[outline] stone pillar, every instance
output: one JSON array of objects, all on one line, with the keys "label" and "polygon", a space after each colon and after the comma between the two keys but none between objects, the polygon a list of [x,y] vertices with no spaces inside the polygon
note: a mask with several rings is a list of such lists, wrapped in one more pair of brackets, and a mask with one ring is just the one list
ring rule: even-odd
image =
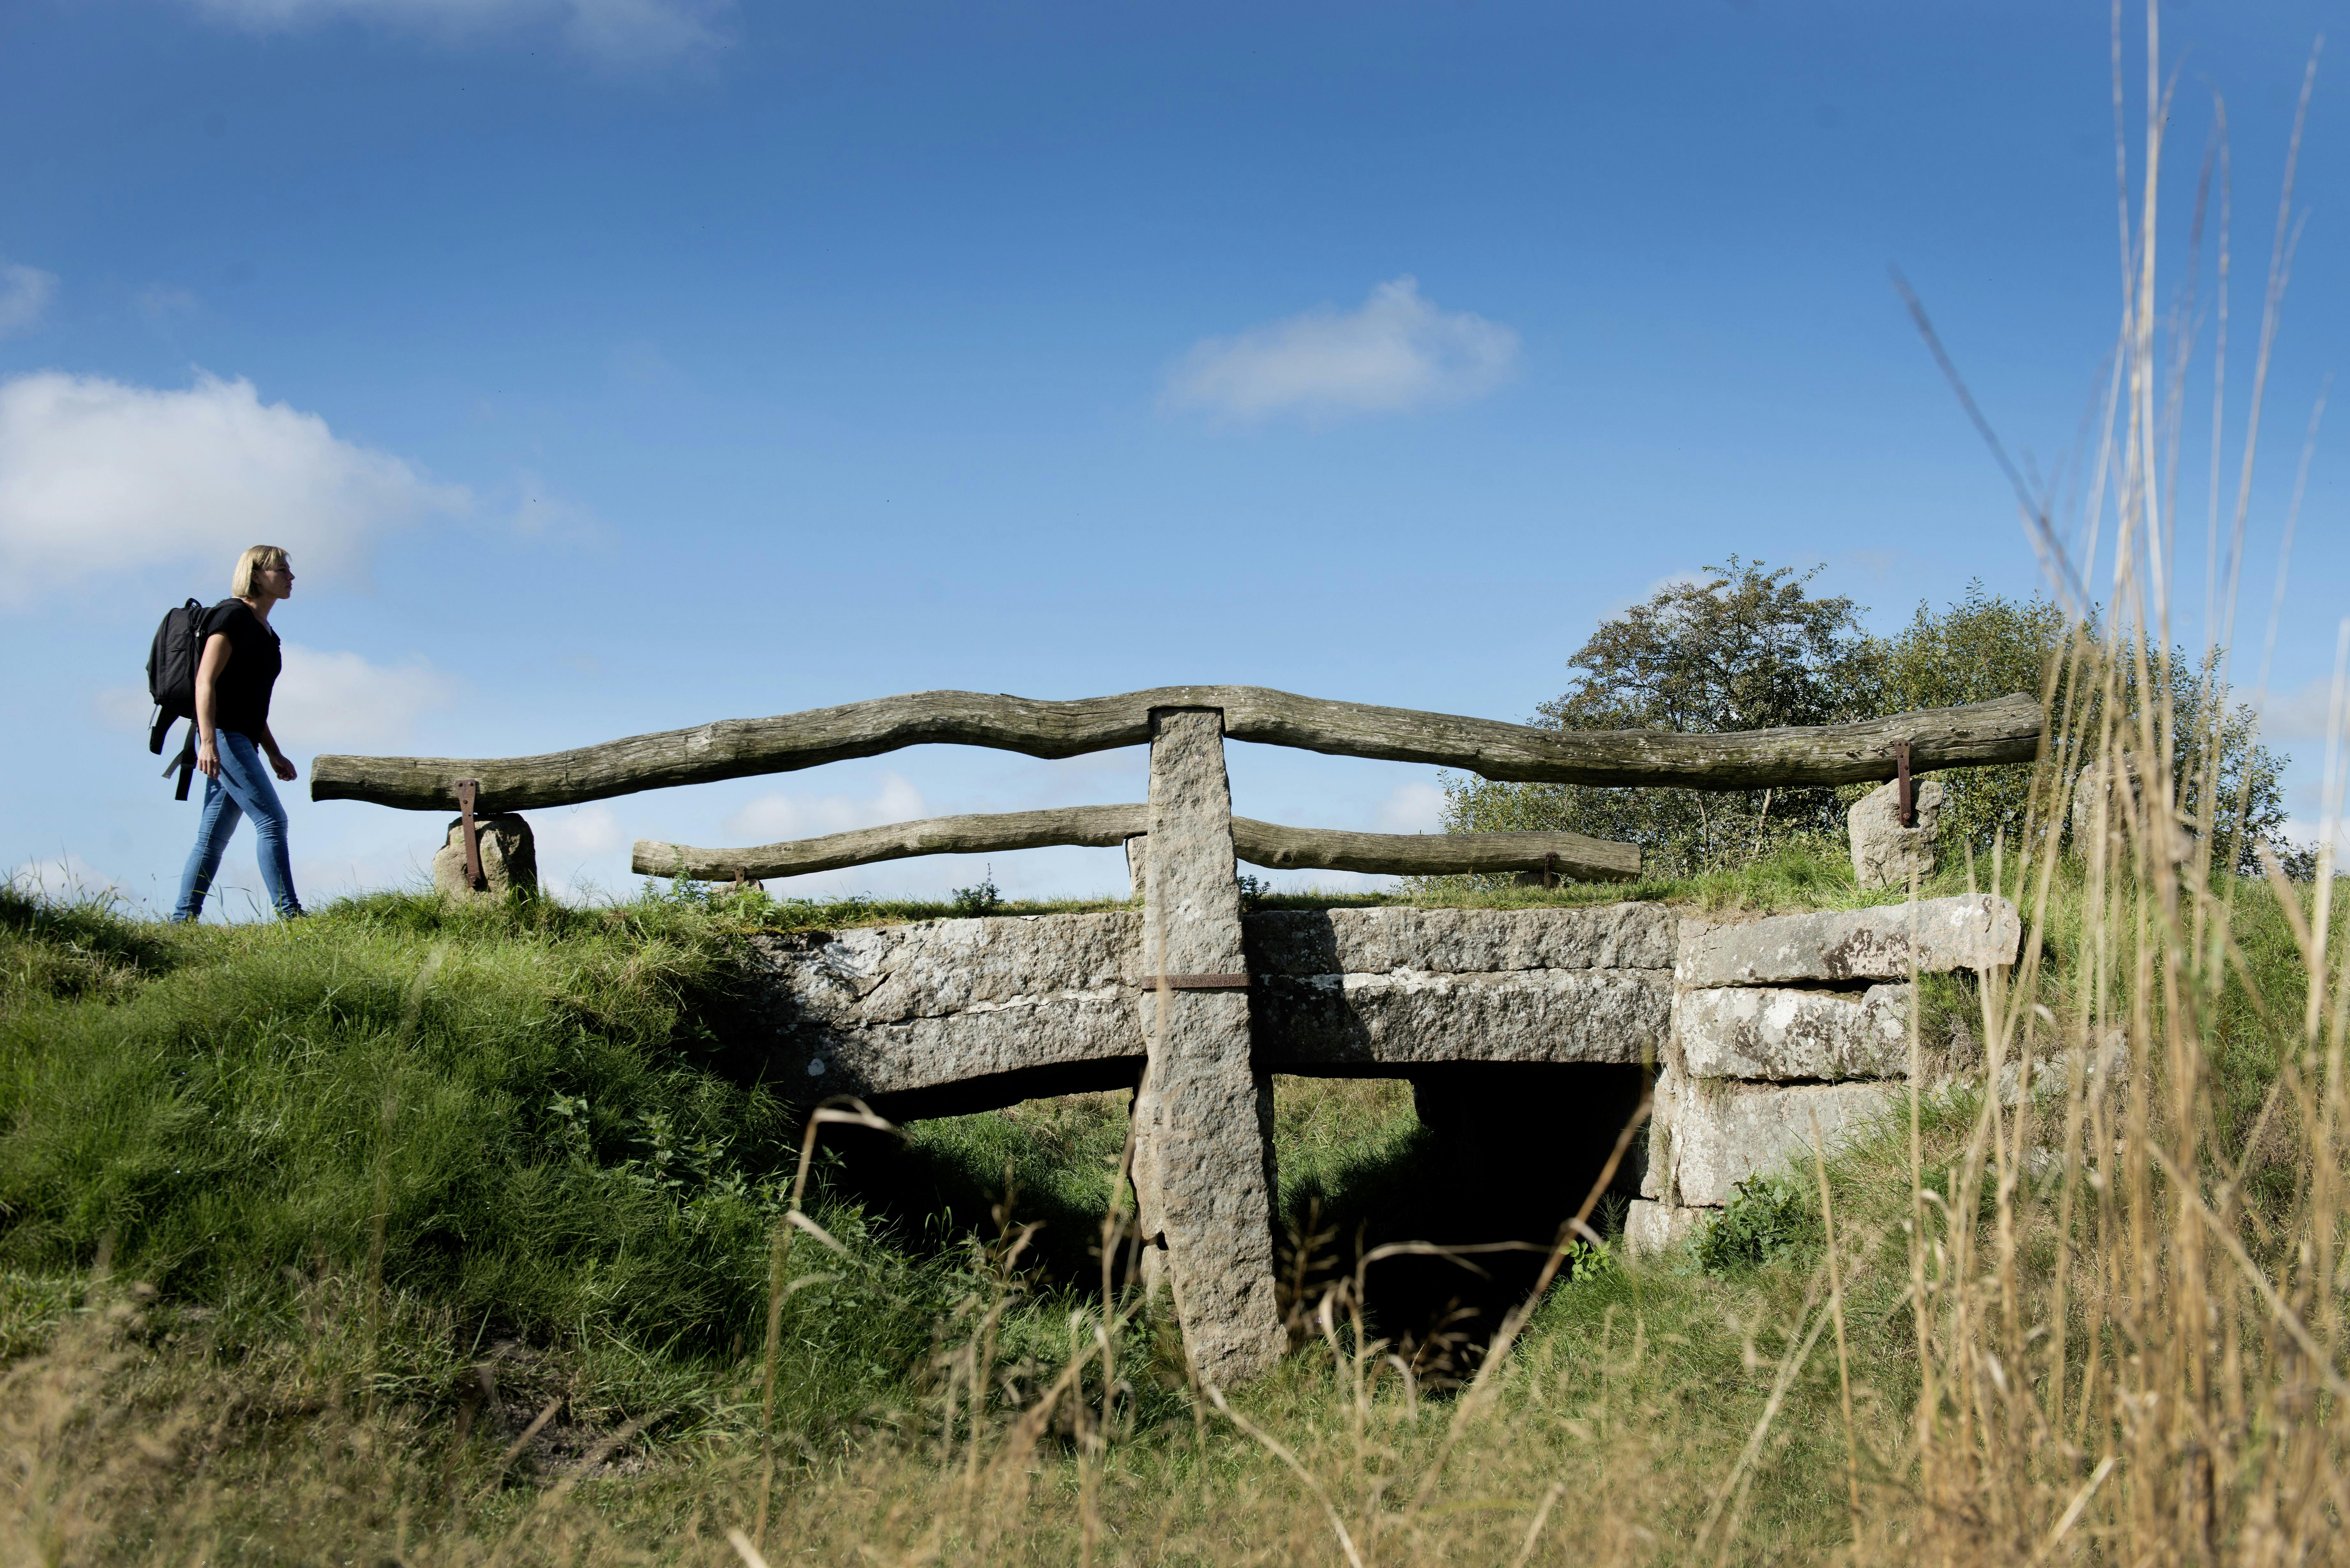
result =
[{"label": "stone pillar", "polygon": [[521,815],[507,813],[476,817],[476,826],[485,888],[477,892],[468,886],[461,816],[451,820],[443,845],[433,858],[434,890],[448,897],[502,898],[514,890],[534,893],[538,889],[534,839],[530,826]]},{"label": "stone pillar", "polygon": [[[1286,1349],[1286,1336],[1275,1302],[1271,1083],[1252,1064],[1249,993],[1236,988],[1170,991],[1163,1021],[1155,989],[1139,999],[1149,1070],[1135,1106],[1137,1212],[1146,1241],[1163,1251],[1157,1272],[1171,1289],[1188,1355],[1203,1382],[1227,1387],[1265,1373]],[[1146,975],[1229,976],[1245,973],[1221,710],[1170,709],[1153,711],[1142,968]]]},{"label": "stone pillar", "polygon": [[1671,1041],[1660,1064],[1643,1195],[1627,1214],[1627,1243],[1634,1252],[1662,1251],[1723,1211],[1743,1180],[1790,1169],[1803,1181],[1814,1130],[1832,1146],[1900,1107],[1908,1079],[1910,1018],[1918,1002],[1908,974],[1999,968],[2016,961],[2023,929],[2017,909],[2005,898],[1973,895],[1863,909],[1777,916],[1744,922],[1687,919],[1680,923]]},{"label": "stone pillar", "polygon": [[1123,839],[1123,846],[1130,884],[1129,897],[1137,901],[1148,897],[1147,877],[1147,863],[1149,838],[1147,835],[1134,835]]},{"label": "stone pillar", "polygon": [[1939,780],[1918,780],[1914,784],[1915,827],[1903,827],[1899,822],[1897,784],[1887,784],[1854,804],[1847,814],[1851,852],[1857,884],[1864,888],[1907,888],[1913,871],[1921,882],[1931,877],[1936,868],[1936,842],[1945,790]]}]

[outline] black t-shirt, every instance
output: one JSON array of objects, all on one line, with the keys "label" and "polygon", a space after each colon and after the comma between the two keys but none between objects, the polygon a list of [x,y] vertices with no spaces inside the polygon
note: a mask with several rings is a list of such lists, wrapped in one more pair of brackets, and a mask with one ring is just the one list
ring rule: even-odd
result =
[{"label": "black t-shirt", "polygon": [[273,687],[282,669],[280,639],[241,598],[230,597],[214,606],[207,615],[205,636],[223,635],[229,639],[232,655],[217,684],[213,716],[216,728],[239,732],[257,742],[265,731]]}]

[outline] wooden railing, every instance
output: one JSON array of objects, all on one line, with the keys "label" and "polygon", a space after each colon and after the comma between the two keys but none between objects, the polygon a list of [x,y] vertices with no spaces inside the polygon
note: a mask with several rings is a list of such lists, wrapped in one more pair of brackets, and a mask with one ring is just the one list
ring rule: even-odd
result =
[{"label": "wooden railing", "polygon": [[578,804],[635,792],[801,769],[926,743],[968,743],[1055,759],[1147,742],[1151,709],[1222,708],[1226,737],[1351,756],[1441,765],[1503,781],[1735,790],[1882,781],[1894,777],[1893,742],[1908,740],[1916,771],[2031,761],[2043,723],[2040,704],[2020,694],[1988,702],[1841,725],[1713,733],[1638,731],[1567,731],[1303,697],[1259,687],[1172,687],[1066,702],[953,691],[915,693],[763,719],[725,721],[536,756],[495,759],[321,755],[311,769],[313,800],[352,799],[413,810],[447,810],[458,779],[477,779],[482,811],[516,811]]},{"label": "wooden railing", "polygon": [[[2026,695],[1846,724],[1714,733],[1564,730],[1317,699],[1255,687],[1195,685],[1061,702],[960,691],[920,692],[762,719],[725,721],[537,756],[490,759],[324,755],[312,765],[313,800],[353,799],[412,810],[448,809],[466,782],[481,813],[550,808],[646,790],[796,770],[930,742],[975,744],[1053,759],[1149,742],[1153,710],[1220,709],[1224,737],[1345,755],[1445,766],[1502,781],[1729,790],[1849,784],[1893,779],[1900,745],[1915,772],[2032,761],[2044,722],[2040,703]],[[639,873],[711,877],[791,876],[917,855],[1118,843],[1142,833],[1142,806],[1100,806],[917,822],[753,848],[710,849],[639,840],[631,864]],[[1597,879],[1638,876],[1638,849],[1569,834],[1378,835],[1288,827],[1232,818],[1235,852],[1251,864],[1406,874],[1517,870]]]}]

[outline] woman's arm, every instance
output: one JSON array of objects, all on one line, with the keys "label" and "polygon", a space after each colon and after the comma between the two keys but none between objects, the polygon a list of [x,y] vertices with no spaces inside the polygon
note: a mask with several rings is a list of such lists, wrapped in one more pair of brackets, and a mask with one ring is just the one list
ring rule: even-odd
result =
[{"label": "woman's arm", "polygon": [[197,768],[208,778],[216,777],[220,772],[215,736],[215,719],[218,682],[233,654],[233,646],[227,635],[215,632],[206,639],[195,682],[196,727],[198,733]]},{"label": "woman's arm", "polygon": [[262,748],[272,763],[273,770],[280,781],[292,782],[298,776],[298,769],[280,750],[265,720],[259,740]]}]

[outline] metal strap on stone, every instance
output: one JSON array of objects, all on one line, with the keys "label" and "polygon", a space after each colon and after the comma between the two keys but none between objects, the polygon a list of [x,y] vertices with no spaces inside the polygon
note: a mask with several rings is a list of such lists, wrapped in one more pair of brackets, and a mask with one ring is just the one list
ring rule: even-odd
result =
[{"label": "metal strap on stone", "polygon": [[468,888],[478,891],[487,887],[480,850],[478,827],[474,811],[478,781],[469,778],[456,781],[454,792],[460,809],[465,857],[465,872]]}]

